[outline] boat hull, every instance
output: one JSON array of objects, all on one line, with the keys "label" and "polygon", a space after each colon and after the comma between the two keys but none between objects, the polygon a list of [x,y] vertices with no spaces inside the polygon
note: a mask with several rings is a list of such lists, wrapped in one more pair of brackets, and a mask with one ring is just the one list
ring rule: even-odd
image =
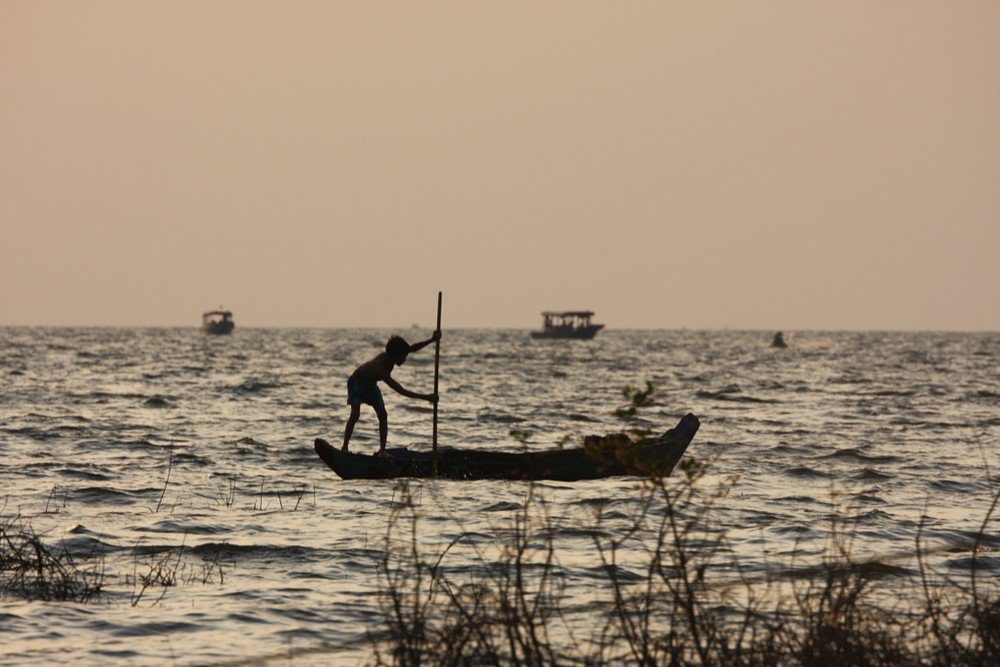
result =
[{"label": "boat hull", "polygon": [[[437,476],[445,479],[468,480],[490,479],[575,481],[628,475],[643,476],[667,476],[674,469],[701,424],[693,414],[688,414],[672,429],[659,438],[635,443],[622,434],[587,438],[584,447],[533,452],[503,452],[499,451],[445,448],[439,449]],[[343,479],[431,478],[435,476],[431,452],[412,452],[405,448],[388,450],[389,456],[382,457],[341,451],[318,437],[313,445],[320,458]]]},{"label": "boat hull", "polygon": [[538,339],[592,339],[604,327],[603,323],[581,327],[548,329],[541,331],[531,331],[531,337]]},{"label": "boat hull", "polygon": [[226,335],[231,334],[235,326],[231,320],[227,322],[222,322],[208,325],[204,325],[200,328],[201,334],[212,335]]}]

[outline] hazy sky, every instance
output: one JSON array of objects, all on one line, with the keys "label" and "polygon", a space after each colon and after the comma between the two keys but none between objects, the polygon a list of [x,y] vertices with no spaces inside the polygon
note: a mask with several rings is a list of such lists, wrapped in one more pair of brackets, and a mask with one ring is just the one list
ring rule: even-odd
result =
[{"label": "hazy sky", "polygon": [[438,290],[444,291],[444,327],[537,328],[542,309],[592,309],[609,328],[891,329],[1000,330],[1000,3],[995,0],[554,2],[182,1],[62,2],[1,0],[0,5],[0,325],[198,326],[202,311],[222,305],[233,310],[238,326],[400,327],[433,325]]}]

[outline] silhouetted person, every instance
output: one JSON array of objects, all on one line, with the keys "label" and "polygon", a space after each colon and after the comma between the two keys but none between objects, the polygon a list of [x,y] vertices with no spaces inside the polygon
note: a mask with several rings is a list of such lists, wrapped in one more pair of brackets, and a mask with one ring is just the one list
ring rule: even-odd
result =
[{"label": "silhouetted person", "polygon": [[775,333],[774,337],[771,344],[771,347],[782,348],[788,347],[783,338],[783,333],[779,331]]},{"label": "silhouetted person", "polygon": [[403,338],[394,335],[388,341],[384,352],[359,366],[348,379],[348,404],[352,407],[346,426],[342,451],[348,451],[349,442],[355,425],[360,415],[360,408],[363,403],[373,406],[379,421],[379,436],[380,440],[379,455],[385,455],[387,435],[387,414],[381,393],[377,383],[381,380],[397,392],[407,397],[426,400],[433,403],[439,401],[436,394],[421,394],[407,390],[390,376],[393,368],[404,363],[409,353],[417,351],[434,341],[440,340],[441,332],[437,329],[430,339],[410,346]]}]

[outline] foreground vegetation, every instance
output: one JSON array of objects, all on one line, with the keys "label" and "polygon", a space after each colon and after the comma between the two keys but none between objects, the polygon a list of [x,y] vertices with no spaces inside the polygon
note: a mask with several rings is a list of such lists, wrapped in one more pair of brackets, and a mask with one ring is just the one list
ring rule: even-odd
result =
[{"label": "foreground vegetation", "polygon": [[[36,533],[30,524],[18,518],[0,518],[0,599],[13,599],[87,603],[95,601],[105,595],[108,575],[103,556],[96,547],[87,553],[77,555],[63,540],[51,545]],[[146,602],[153,606],[163,598],[169,588],[183,584],[225,582],[226,568],[217,555],[211,559],[189,559],[183,544],[177,547],[163,546],[146,547],[138,543],[131,549],[132,571],[122,579],[130,590],[129,603],[134,607]]]},{"label": "foreground vegetation", "polygon": [[47,546],[28,524],[15,520],[0,519],[0,598],[9,597],[31,600],[69,601],[88,602],[100,596],[105,576],[102,563],[87,566],[79,564],[66,548],[54,549]]},{"label": "foreground vegetation", "polygon": [[[987,541],[986,529],[1000,500],[995,496],[976,535],[960,557],[960,578],[932,567],[918,530],[912,568],[852,557],[853,528],[843,516],[831,517],[830,540],[822,556],[807,563],[786,562],[766,575],[745,573],[723,531],[712,525],[712,506],[737,480],[727,480],[720,488],[704,490],[704,465],[687,458],[670,479],[646,479],[634,514],[609,527],[604,509],[597,505],[589,525],[567,527],[589,541],[598,564],[598,576],[590,576],[581,589],[579,563],[573,573],[559,561],[555,537],[568,531],[532,489],[510,526],[498,527],[490,537],[462,532],[441,550],[421,549],[418,504],[404,483],[388,527],[380,570],[383,629],[371,635],[375,665],[489,666],[603,665],[764,667],[779,666],[994,666],[1000,664],[1000,581],[995,574],[996,540]],[[623,394],[630,405],[614,413],[627,422],[652,403],[652,383],[643,391],[626,388]],[[633,426],[633,438],[647,433]]]},{"label": "foreground vegetation", "polygon": [[[64,539],[47,540],[36,532],[29,521],[18,515],[5,516],[6,502],[0,504],[0,599],[89,603],[107,597],[109,578],[117,583],[123,582],[130,591],[128,598],[132,607],[144,604],[154,606],[162,600],[168,589],[184,584],[224,583],[231,564],[222,562],[222,551],[215,551],[204,557],[183,545],[149,545],[140,540],[130,548],[110,548],[125,553],[131,558],[131,572],[123,575],[109,574],[105,567],[105,551],[96,540],[89,547],[71,548]],[[297,511],[308,490],[305,485],[295,487],[291,492],[265,491],[263,478],[251,498],[253,512],[272,510],[272,499],[276,499],[279,511]],[[236,482],[230,477],[208,498],[215,507],[232,508],[236,502]],[[164,483],[156,504],[146,508],[153,514],[160,513],[170,480],[174,458],[170,450]],[[53,498],[58,499],[57,489],[52,489],[44,511],[49,514]],[[66,502],[63,490],[62,503]]]},{"label": "foreground vegetation", "polygon": [[[510,526],[499,530],[486,542],[480,536],[462,535],[437,553],[424,553],[418,542],[419,511],[406,486],[393,514],[380,569],[384,631],[371,634],[376,665],[641,665],[810,666],[1000,665],[1000,598],[992,568],[995,554],[983,548],[984,530],[998,503],[995,497],[979,533],[965,554],[967,571],[959,580],[932,568],[917,536],[915,569],[851,558],[851,528],[835,519],[832,539],[819,563],[788,566],[768,577],[716,575],[740,570],[723,534],[710,526],[708,512],[716,493],[699,494],[699,465],[690,463],[677,480],[649,480],[643,487],[642,510],[626,529],[605,530],[600,510],[586,532],[605,576],[592,578],[590,600],[568,591],[567,571],[559,562],[554,535],[565,528],[549,515],[543,499],[530,496]],[[642,562],[636,562],[633,547],[623,568],[624,545],[632,540],[648,545]],[[469,567],[470,552],[479,560]]]},{"label": "foreground vegetation", "polygon": [[[610,510],[595,500],[585,525],[554,516],[536,487],[526,486],[527,497],[510,519],[487,534],[459,531],[445,547],[423,547],[419,498],[403,483],[393,507],[379,565],[381,621],[371,635],[375,665],[582,665],[683,665],[768,666],[872,665],[989,666],[1000,664],[1000,599],[995,536],[986,535],[1000,499],[995,496],[978,531],[963,551],[951,553],[944,572],[917,534],[912,562],[858,560],[852,557],[852,525],[834,517],[826,552],[818,559],[743,574],[724,532],[712,526],[713,505],[728,489],[706,489],[700,464],[687,461],[670,479],[652,479],[640,484],[635,515]],[[16,518],[0,520],[0,598],[88,602],[103,596],[106,576],[101,553],[77,554],[64,543],[47,544],[25,522]],[[136,547],[132,551],[133,572],[123,582],[132,589],[130,604],[155,606],[169,588],[186,583],[223,582],[225,571],[218,559],[188,561],[184,547]],[[566,539],[585,540],[596,567],[561,563],[557,544]]]}]

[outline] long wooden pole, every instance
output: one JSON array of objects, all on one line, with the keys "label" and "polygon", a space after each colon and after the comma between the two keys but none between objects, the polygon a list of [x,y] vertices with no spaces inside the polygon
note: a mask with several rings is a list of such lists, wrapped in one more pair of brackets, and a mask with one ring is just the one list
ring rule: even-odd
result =
[{"label": "long wooden pole", "polygon": [[[432,448],[433,470],[434,477],[436,478],[438,474],[438,453],[437,449],[438,433],[438,402],[435,402],[433,408],[433,425]],[[439,385],[440,337],[435,343],[434,384],[434,394],[438,395]],[[439,290],[437,305],[437,318],[436,331],[440,331],[441,326],[442,294]]]}]

